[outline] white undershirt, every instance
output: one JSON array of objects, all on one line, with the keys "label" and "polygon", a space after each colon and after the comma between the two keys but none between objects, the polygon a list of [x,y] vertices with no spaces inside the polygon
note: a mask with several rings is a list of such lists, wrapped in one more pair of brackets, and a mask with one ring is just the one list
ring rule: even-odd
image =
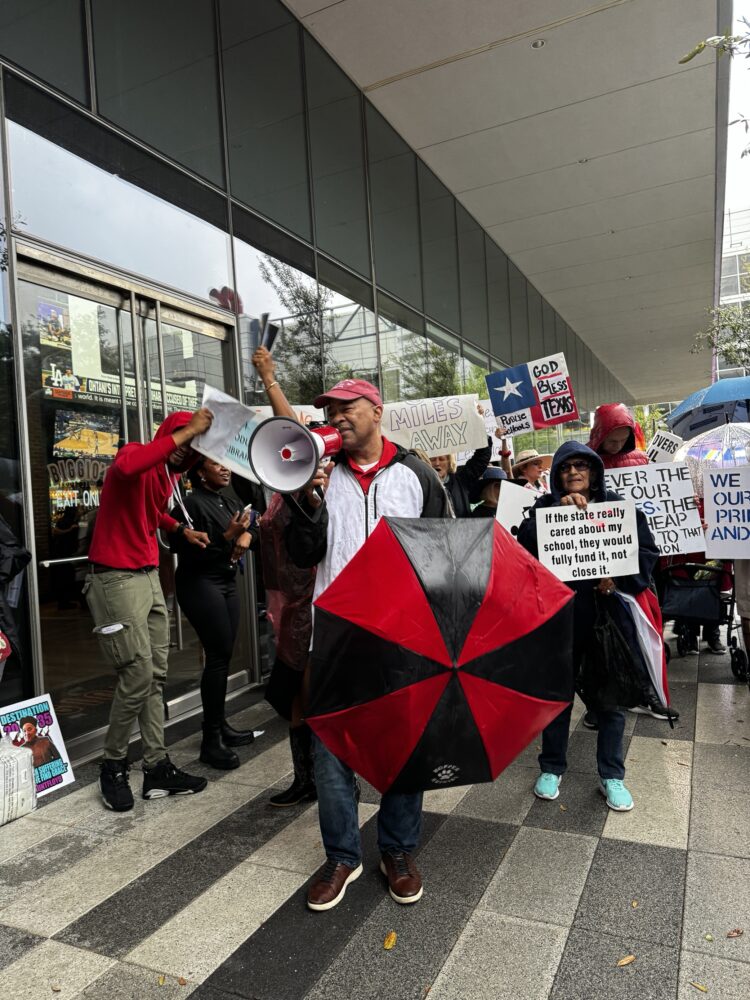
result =
[{"label": "white undershirt", "polygon": [[379,460],[375,461],[365,465],[358,465],[362,472],[367,472],[371,469],[377,465]]}]

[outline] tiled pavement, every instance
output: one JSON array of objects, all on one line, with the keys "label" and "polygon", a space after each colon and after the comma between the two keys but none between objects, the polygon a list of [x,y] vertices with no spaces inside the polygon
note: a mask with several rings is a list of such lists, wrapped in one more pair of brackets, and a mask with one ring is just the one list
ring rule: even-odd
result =
[{"label": "tiled pavement", "polygon": [[[533,745],[493,784],[428,793],[420,865],[426,884],[424,899],[414,907],[399,907],[388,898],[376,866],[373,789],[365,787],[360,811],[367,869],[337,909],[316,915],[305,910],[303,885],[321,860],[316,807],[277,811],[267,805],[268,788],[286,784],[290,765],[284,726],[261,701],[233,719],[266,729],[263,738],[241,751],[242,767],[229,773],[212,772],[196,763],[199,738],[191,735],[171,748],[174,760],[210,776],[209,789],[198,797],[137,804],[133,814],[107,813],[98,801],[93,764],[78,769],[78,782],[69,793],[45,799],[36,813],[0,830],[0,981],[3,995],[130,1000],[192,997],[196,1000],[326,1000],[379,998],[429,1000],[689,1000],[706,992],[710,1000],[750,999],[750,691],[732,679],[727,658],[703,654],[671,662],[672,699],[683,714],[675,729],[647,717],[628,715],[627,780],[637,803],[632,814],[609,814],[595,786],[595,734],[581,728],[579,707],[560,799],[549,804],[532,798],[536,749]],[[396,930],[397,946],[386,952],[383,939]],[[620,968],[617,961],[630,954],[636,959]]]}]

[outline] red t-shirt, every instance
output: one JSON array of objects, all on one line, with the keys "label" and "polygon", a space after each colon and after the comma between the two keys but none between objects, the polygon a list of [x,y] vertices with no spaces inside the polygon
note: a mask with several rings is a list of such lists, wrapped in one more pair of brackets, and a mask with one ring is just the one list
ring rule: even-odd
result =
[{"label": "red t-shirt", "polygon": [[375,464],[365,471],[358,465],[347,454],[346,458],[350,469],[357,479],[365,495],[368,493],[369,487],[376,473],[382,468],[386,466],[390,463],[397,452],[396,446],[384,437],[382,437],[383,447],[380,458]]}]

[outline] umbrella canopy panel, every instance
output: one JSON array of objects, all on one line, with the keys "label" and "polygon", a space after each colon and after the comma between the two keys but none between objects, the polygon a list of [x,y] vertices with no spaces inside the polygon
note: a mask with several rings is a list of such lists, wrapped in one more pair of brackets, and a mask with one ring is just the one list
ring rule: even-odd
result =
[{"label": "umbrella canopy panel", "polygon": [[308,722],[329,749],[381,791],[412,791],[492,780],[573,698],[572,633],[572,592],[525,551],[495,521],[403,519],[383,518],[363,547],[316,602]]},{"label": "umbrella canopy panel", "polygon": [[697,496],[703,496],[703,473],[705,469],[729,468],[750,465],[750,423],[725,423],[693,438],[679,449],[675,456],[675,461],[685,461],[688,466]]},{"label": "umbrella canopy panel", "polygon": [[667,424],[673,432],[687,441],[714,428],[719,428],[728,422],[737,423],[747,422],[750,416],[750,377],[722,379],[693,393],[675,408],[667,417]]}]

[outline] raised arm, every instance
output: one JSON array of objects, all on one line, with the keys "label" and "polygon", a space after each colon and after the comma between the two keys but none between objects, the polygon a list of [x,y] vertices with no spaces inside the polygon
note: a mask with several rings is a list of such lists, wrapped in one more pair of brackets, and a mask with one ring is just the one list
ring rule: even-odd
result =
[{"label": "raised arm", "polygon": [[297,420],[297,416],[288,401],[275,375],[275,364],[271,352],[261,345],[253,354],[251,360],[262,381],[275,416],[282,416]]}]

